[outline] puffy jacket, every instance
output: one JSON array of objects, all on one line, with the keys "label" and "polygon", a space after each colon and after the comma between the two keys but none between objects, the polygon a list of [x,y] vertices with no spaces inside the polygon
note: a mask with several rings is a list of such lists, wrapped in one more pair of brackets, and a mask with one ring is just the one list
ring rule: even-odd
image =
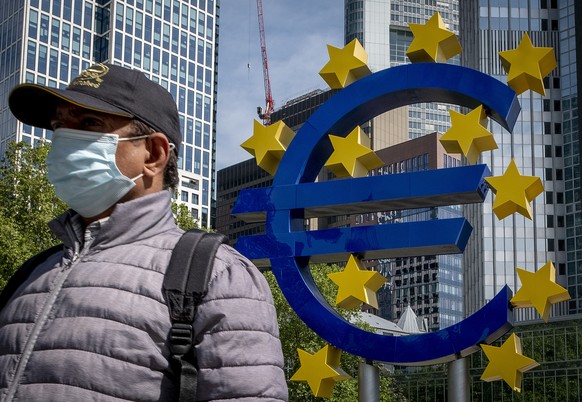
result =
[{"label": "puffy jacket", "polygon": [[[51,256],[35,270],[0,313],[0,401],[175,401],[177,391],[176,377],[169,362],[168,337],[170,325],[168,309],[162,294],[162,281],[174,246],[183,232],[175,226],[170,209],[170,194],[164,191],[118,205],[107,221],[91,224],[85,232],[94,234],[81,241],[82,234],[74,230],[75,214],[68,212],[51,222],[51,228],[65,245],[64,251]],[[221,246],[217,253],[207,295],[198,309],[194,324],[196,334],[195,343],[199,366],[198,400],[287,400],[287,394],[276,316],[269,288],[263,276],[250,262],[228,246]]]}]

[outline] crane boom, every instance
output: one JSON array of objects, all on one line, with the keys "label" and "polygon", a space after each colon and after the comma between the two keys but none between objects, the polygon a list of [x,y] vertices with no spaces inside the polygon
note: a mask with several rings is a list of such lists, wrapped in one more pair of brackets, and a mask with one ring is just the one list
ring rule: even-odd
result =
[{"label": "crane boom", "polygon": [[265,107],[264,111],[261,107],[257,107],[258,116],[262,119],[264,124],[270,124],[270,118],[271,114],[274,110],[274,102],[272,96],[271,89],[268,66],[268,60],[267,55],[265,33],[264,26],[263,13],[262,0],[257,0],[258,21],[259,27],[261,51],[263,67],[263,72],[265,96]]}]

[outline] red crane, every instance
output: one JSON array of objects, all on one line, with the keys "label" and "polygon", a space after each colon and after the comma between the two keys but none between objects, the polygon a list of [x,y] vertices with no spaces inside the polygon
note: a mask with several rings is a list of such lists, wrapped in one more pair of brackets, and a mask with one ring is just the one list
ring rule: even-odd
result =
[{"label": "red crane", "polygon": [[270,118],[271,114],[274,110],[274,102],[272,97],[268,66],[268,61],[266,47],[266,43],[264,26],[263,13],[262,0],[257,0],[258,21],[259,27],[261,49],[263,68],[264,85],[265,95],[265,110],[261,107],[257,107],[257,112],[265,125],[270,124]]}]

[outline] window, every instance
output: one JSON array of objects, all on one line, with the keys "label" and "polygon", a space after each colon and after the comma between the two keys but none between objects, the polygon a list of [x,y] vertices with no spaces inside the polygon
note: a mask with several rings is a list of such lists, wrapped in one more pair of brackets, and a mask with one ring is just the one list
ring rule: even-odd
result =
[{"label": "window", "polygon": [[184,202],[188,202],[189,198],[189,193],[186,191],[182,190],[181,195],[181,201]]}]

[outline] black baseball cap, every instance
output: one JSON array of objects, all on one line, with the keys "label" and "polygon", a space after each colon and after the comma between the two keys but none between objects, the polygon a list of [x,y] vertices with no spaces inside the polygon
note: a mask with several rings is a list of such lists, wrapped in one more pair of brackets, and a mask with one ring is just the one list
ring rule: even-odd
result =
[{"label": "black baseball cap", "polygon": [[134,118],[141,121],[156,130],[165,134],[175,146],[177,152],[180,146],[182,138],[179,117],[175,101],[170,93],[158,84],[147,78],[143,72],[105,63],[98,63],[81,72],[78,77],[74,78],[65,89],[59,89],[33,84],[22,84],[15,87],[9,95],[9,107],[16,118],[25,124],[51,130],[50,122],[54,115],[58,102],[66,101],[84,108],[116,115]]}]

